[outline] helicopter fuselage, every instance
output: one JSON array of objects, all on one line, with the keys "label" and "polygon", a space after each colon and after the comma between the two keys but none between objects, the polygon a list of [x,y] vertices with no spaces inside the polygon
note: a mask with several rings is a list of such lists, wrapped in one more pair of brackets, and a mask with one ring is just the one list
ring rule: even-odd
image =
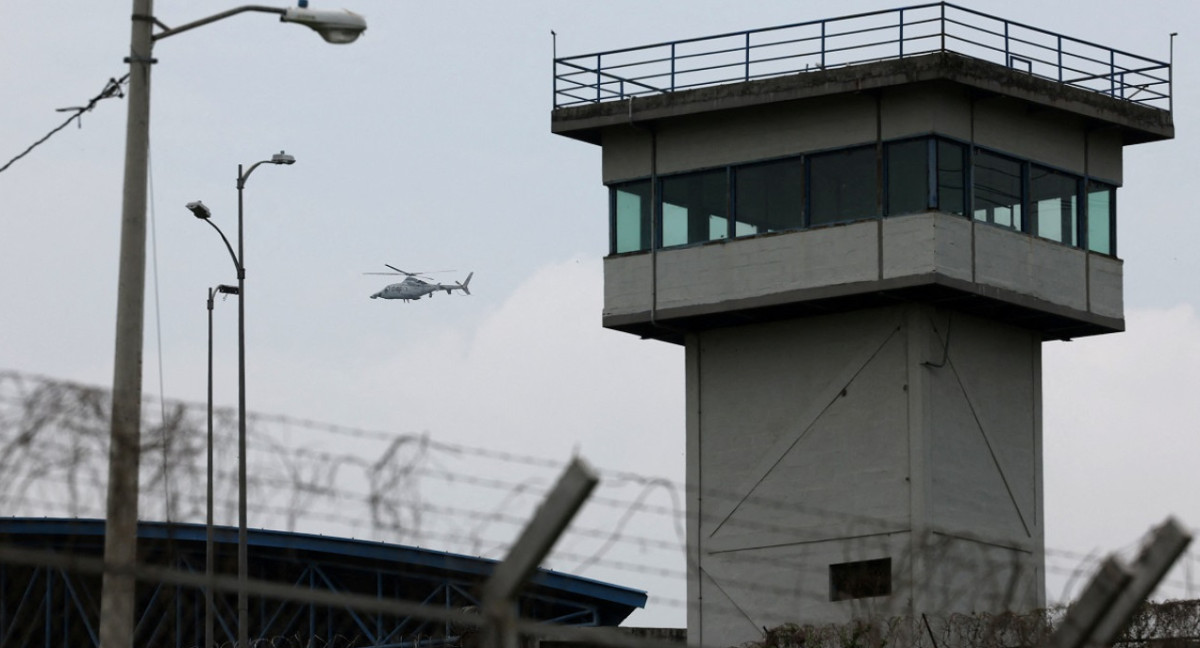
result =
[{"label": "helicopter fuselage", "polygon": [[387,299],[400,299],[406,301],[418,299],[438,291],[444,291],[449,295],[455,290],[460,290],[469,294],[465,287],[470,282],[470,275],[463,284],[450,284],[430,283],[414,277],[408,277],[402,282],[391,284],[371,296],[372,299],[380,298]]},{"label": "helicopter fuselage", "polygon": [[399,283],[391,284],[371,296],[372,299],[376,298],[391,299],[402,299],[406,301],[420,298],[435,291],[437,288],[424,282],[416,282],[420,285],[411,284],[411,279]]}]

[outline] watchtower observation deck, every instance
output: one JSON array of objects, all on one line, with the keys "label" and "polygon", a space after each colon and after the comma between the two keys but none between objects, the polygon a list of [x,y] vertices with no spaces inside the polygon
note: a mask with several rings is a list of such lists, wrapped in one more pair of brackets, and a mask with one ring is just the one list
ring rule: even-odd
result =
[{"label": "watchtower observation deck", "polygon": [[1117,190],[1122,184],[1123,146],[1172,138],[1171,65],[943,2],[557,59],[552,132],[602,146],[602,176],[610,197],[603,325],[684,345],[689,641],[735,646],[782,622],[841,623],[864,613],[905,616],[1034,610],[1045,606],[1041,348],[1044,341],[1123,330],[1123,263],[1118,254]]},{"label": "watchtower observation deck", "polygon": [[1122,146],[1173,138],[1171,65],[943,2],[883,11],[555,59],[553,133],[603,146],[603,181],[610,190],[610,253],[605,260],[605,327],[682,343],[684,332],[914,301],[964,312],[1038,331],[1044,340],[1123,331],[1122,261],[1117,253],[1117,189],[1122,183]]}]

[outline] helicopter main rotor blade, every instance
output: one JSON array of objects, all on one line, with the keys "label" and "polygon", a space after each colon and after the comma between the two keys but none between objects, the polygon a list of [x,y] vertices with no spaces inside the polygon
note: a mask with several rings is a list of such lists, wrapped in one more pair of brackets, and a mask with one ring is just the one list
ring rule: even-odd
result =
[{"label": "helicopter main rotor blade", "polygon": [[[386,263],[384,265],[397,273],[411,277],[419,277],[431,274],[450,272],[454,272],[454,270],[423,271],[415,272],[405,271]],[[393,274],[391,273],[376,273],[379,274]],[[364,274],[370,274],[369,272]]]}]

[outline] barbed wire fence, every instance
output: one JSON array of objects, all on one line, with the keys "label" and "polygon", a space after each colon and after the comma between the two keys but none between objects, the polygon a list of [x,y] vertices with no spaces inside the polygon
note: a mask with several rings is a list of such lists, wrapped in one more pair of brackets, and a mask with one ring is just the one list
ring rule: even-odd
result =
[{"label": "barbed wire fence", "polygon": [[[251,526],[426,547],[494,559],[503,557],[551,488],[567,461],[438,441],[428,434],[398,434],[258,414],[248,416]],[[0,504],[9,516],[102,518],[104,510],[109,394],[103,389],[10,372],[0,372]],[[602,470],[600,485],[542,565],[547,568],[642,588],[650,592],[648,607],[680,620],[689,607],[684,588],[690,568],[686,555],[685,485],[661,477]],[[207,412],[204,404],[152,401],[144,409],[163,412],[163,420],[144,426],[141,518],[201,524],[205,516]],[[231,408],[214,409],[215,521],[228,527],[236,517],[236,414]],[[924,619],[932,646],[945,646],[950,634],[972,634],[975,644],[960,638],[953,645],[983,645],[984,626],[1012,637],[1054,625],[1053,613],[1039,613],[1036,620],[996,619],[986,615],[937,620],[937,631]],[[1060,601],[1072,597],[1103,557],[1047,548],[1046,571],[1067,576]],[[883,548],[896,526],[887,520],[804,507],[803,513],[864,536],[875,535]],[[795,597],[796,589],[771,586],[753,576],[755,569],[775,570],[792,558],[747,557],[748,576],[722,580],[724,587],[760,596]],[[1188,553],[1183,578],[1170,579],[1162,586],[1167,598],[1192,598],[1191,572],[1198,558]],[[444,607],[428,605],[416,612],[447,623],[478,624],[478,615],[447,615]],[[1013,566],[983,554],[969,558],[970,569],[1003,572]],[[765,533],[795,533],[792,523],[744,522],[743,530]],[[899,612],[867,599],[857,617],[891,619]],[[629,645],[630,636],[572,635],[595,644]],[[544,639],[572,632],[543,625],[521,627],[523,631]],[[1139,636],[1152,636],[1151,628],[1182,627],[1183,621],[1157,623],[1143,620]],[[757,503],[796,514],[796,503]],[[734,493],[705,492],[705,498],[739,499]],[[151,571],[155,576],[180,585],[181,577]],[[785,628],[764,638],[797,637]],[[818,645],[816,630],[805,630],[809,645]],[[282,638],[273,645],[295,645],[301,638]]]}]

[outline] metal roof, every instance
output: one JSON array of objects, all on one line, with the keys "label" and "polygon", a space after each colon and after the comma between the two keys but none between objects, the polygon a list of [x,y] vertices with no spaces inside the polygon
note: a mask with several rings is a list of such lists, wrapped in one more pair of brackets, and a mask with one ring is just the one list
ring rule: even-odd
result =
[{"label": "metal roof", "polygon": [[[438,587],[452,587],[459,598],[455,605],[469,604],[473,597],[470,593],[482,585],[497,564],[497,560],[399,544],[340,537],[262,529],[248,529],[247,541],[251,567],[261,573],[258,578],[292,579],[304,565],[319,565],[324,572],[340,574],[344,581],[341,589],[367,575],[374,595],[376,580],[392,583],[386,590],[402,598],[422,600]],[[591,625],[617,625],[636,609],[644,606],[648,597],[644,591],[540,568],[520,594],[528,617],[552,622]],[[0,542],[93,555],[102,554],[105,523],[102,519],[63,518],[0,518]],[[203,524],[185,523],[139,522],[139,559],[155,561],[168,554],[181,554],[192,567],[204,564],[206,528]],[[237,533],[236,527],[214,526],[217,564],[227,566],[236,553]]]}]

